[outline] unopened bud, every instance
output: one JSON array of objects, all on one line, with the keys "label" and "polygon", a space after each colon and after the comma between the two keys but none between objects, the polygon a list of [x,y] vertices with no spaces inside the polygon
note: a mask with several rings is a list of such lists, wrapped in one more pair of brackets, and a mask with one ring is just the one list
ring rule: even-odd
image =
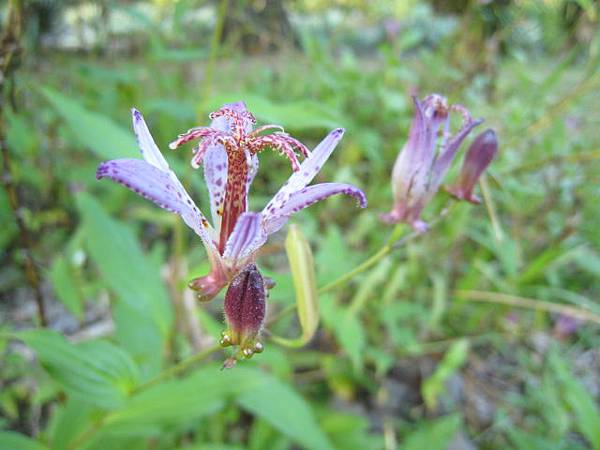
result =
[{"label": "unopened bud", "polygon": [[488,129],[477,136],[466,153],[462,168],[456,183],[452,186],[446,188],[447,191],[458,199],[465,200],[475,204],[480,203],[480,199],[473,193],[474,188],[480,177],[487,168],[497,153],[498,147],[498,142],[496,134],[492,129]]},{"label": "unopened bud", "polygon": [[258,340],[264,322],[266,309],[265,300],[266,295],[264,279],[255,264],[251,264],[233,279],[225,295],[224,308],[228,329],[222,333],[221,345],[225,347],[239,344],[239,352],[242,357],[249,358],[255,353],[263,352],[263,346]]}]

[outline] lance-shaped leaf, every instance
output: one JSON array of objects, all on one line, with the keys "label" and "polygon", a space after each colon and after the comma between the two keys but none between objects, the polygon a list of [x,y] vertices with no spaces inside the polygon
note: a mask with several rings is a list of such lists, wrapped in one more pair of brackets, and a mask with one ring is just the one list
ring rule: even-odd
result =
[{"label": "lance-shaped leaf", "polygon": [[5,449],[32,450],[50,450],[47,446],[29,437],[16,432],[6,431],[0,431],[0,448]]},{"label": "lance-shaped leaf", "polygon": [[106,341],[89,341],[76,345],[70,343],[62,336],[55,332],[47,330],[28,330],[17,334],[16,337],[35,350],[41,363],[53,379],[57,382],[70,394],[91,404],[105,408],[113,408],[122,405],[139,380],[138,368],[127,352]]},{"label": "lance-shaped leaf", "polygon": [[300,230],[297,225],[292,225],[286,238],[285,246],[294,285],[298,318],[302,329],[302,333],[300,337],[296,339],[289,339],[273,336],[273,340],[285,346],[294,347],[300,347],[305,345],[311,340],[315,333],[319,322],[319,312],[314,263],[313,256],[308,242]]},{"label": "lance-shaped leaf", "polygon": [[41,88],[40,91],[58,113],[78,141],[77,143],[88,148],[96,155],[101,158],[132,157],[136,155],[135,139],[125,129],[118,125],[110,118],[100,113],[88,110],[80,103],[72,98],[46,86]]},{"label": "lance-shaped leaf", "polygon": [[426,405],[428,409],[433,410],[437,408],[439,398],[446,388],[446,382],[450,376],[460,369],[467,359],[469,350],[469,341],[466,339],[460,339],[453,344],[446,353],[433,374],[422,383],[421,391]]}]

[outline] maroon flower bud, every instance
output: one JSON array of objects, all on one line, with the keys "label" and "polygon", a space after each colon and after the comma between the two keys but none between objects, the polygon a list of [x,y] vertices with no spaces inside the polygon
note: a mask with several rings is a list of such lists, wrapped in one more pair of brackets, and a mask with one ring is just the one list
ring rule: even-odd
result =
[{"label": "maroon flower bud", "polygon": [[249,358],[254,354],[262,352],[263,347],[258,338],[264,323],[266,307],[265,301],[266,295],[264,279],[255,264],[250,264],[239,274],[232,281],[225,295],[224,308],[225,315],[229,330],[222,332],[221,346],[225,347],[233,345],[239,345],[240,357]]},{"label": "maroon flower bud", "polygon": [[465,156],[462,168],[456,183],[452,186],[445,188],[448,192],[458,199],[465,200],[475,204],[480,204],[480,199],[472,193],[475,185],[483,173],[496,155],[498,148],[498,142],[496,134],[492,129],[488,129],[477,136],[469,148]]}]

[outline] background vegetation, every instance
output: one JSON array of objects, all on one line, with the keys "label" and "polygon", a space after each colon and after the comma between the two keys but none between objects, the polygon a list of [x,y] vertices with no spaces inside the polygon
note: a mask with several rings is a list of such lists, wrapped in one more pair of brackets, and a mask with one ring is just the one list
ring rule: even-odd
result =
[{"label": "background vegetation", "polygon": [[[24,2],[21,65],[5,83],[2,116],[4,188],[0,192],[0,449],[19,449],[428,449],[600,449],[600,314],[599,111],[600,103],[598,4],[592,0],[403,2],[373,1],[166,1],[96,2],[33,0]],[[278,282],[269,299],[270,318],[264,353],[227,371],[218,371],[228,353],[212,350],[222,328],[222,296],[209,304],[196,304],[185,282],[207,271],[204,249],[178,219],[115,184],[95,181],[94,171],[101,160],[137,154],[137,147],[130,126],[129,108],[135,106],[144,113],[157,142],[205,211],[208,197],[201,174],[189,168],[187,148],[169,153],[166,145],[181,131],[208,122],[207,114],[225,101],[244,99],[261,123],[279,123],[312,148],[332,127],[345,126],[347,134],[323,172],[322,179],[351,182],[367,191],[369,209],[355,209],[351,199],[333,198],[293,217],[314,251],[322,323],[309,345],[292,351],[269,340],[269,333],[291,337],[301,334],[295,315],[278,315],[296,299],[284,250],[285,229],[272,239],[259,258],[259,266]],[[391,207],[390,169],[406,138],[411,117],[410,95],[437,92],[465,105],[499,134],[500,153],[478,189],[486,201],[480,206],[456,204],[442,192],[424,214],[436,226],[419,238],[403,228],[395,229],[402,245],[385,246],[395,228],[382,225],[377,216]],[[260,209],[289,174],[285,160],[265,152],[251,195],[251,210]],[[351,272],[374,254],[375,263]]]}]

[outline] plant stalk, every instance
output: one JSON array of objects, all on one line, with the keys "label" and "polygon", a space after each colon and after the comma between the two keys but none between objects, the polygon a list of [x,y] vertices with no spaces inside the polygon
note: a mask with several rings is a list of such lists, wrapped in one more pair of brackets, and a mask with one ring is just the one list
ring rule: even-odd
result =
[{"label": "plant stalk", "polygon": [[[42,326],[47,326],[47,320],[39,273],[33,258],[33,242],[22,213],[24,209],[20,202],[18,192],[14,180],[10,154],[8,146],[5,125],[6,121],[5,112],[6,105],[14,98],[14,73],[20,64],[21,40],[24,19],[21,0],[12,0],[9,5],[5,27],[0,44],[0,151],[2,155],[3,166],[2,171],[2,184],[7,194],[9,204],[19,231],[21,245],[23,249],[25,258],[24,267],[25,276],[34,293],[39,321]],[[7,86],[7,80],[11,80],[11,87]]]}]

